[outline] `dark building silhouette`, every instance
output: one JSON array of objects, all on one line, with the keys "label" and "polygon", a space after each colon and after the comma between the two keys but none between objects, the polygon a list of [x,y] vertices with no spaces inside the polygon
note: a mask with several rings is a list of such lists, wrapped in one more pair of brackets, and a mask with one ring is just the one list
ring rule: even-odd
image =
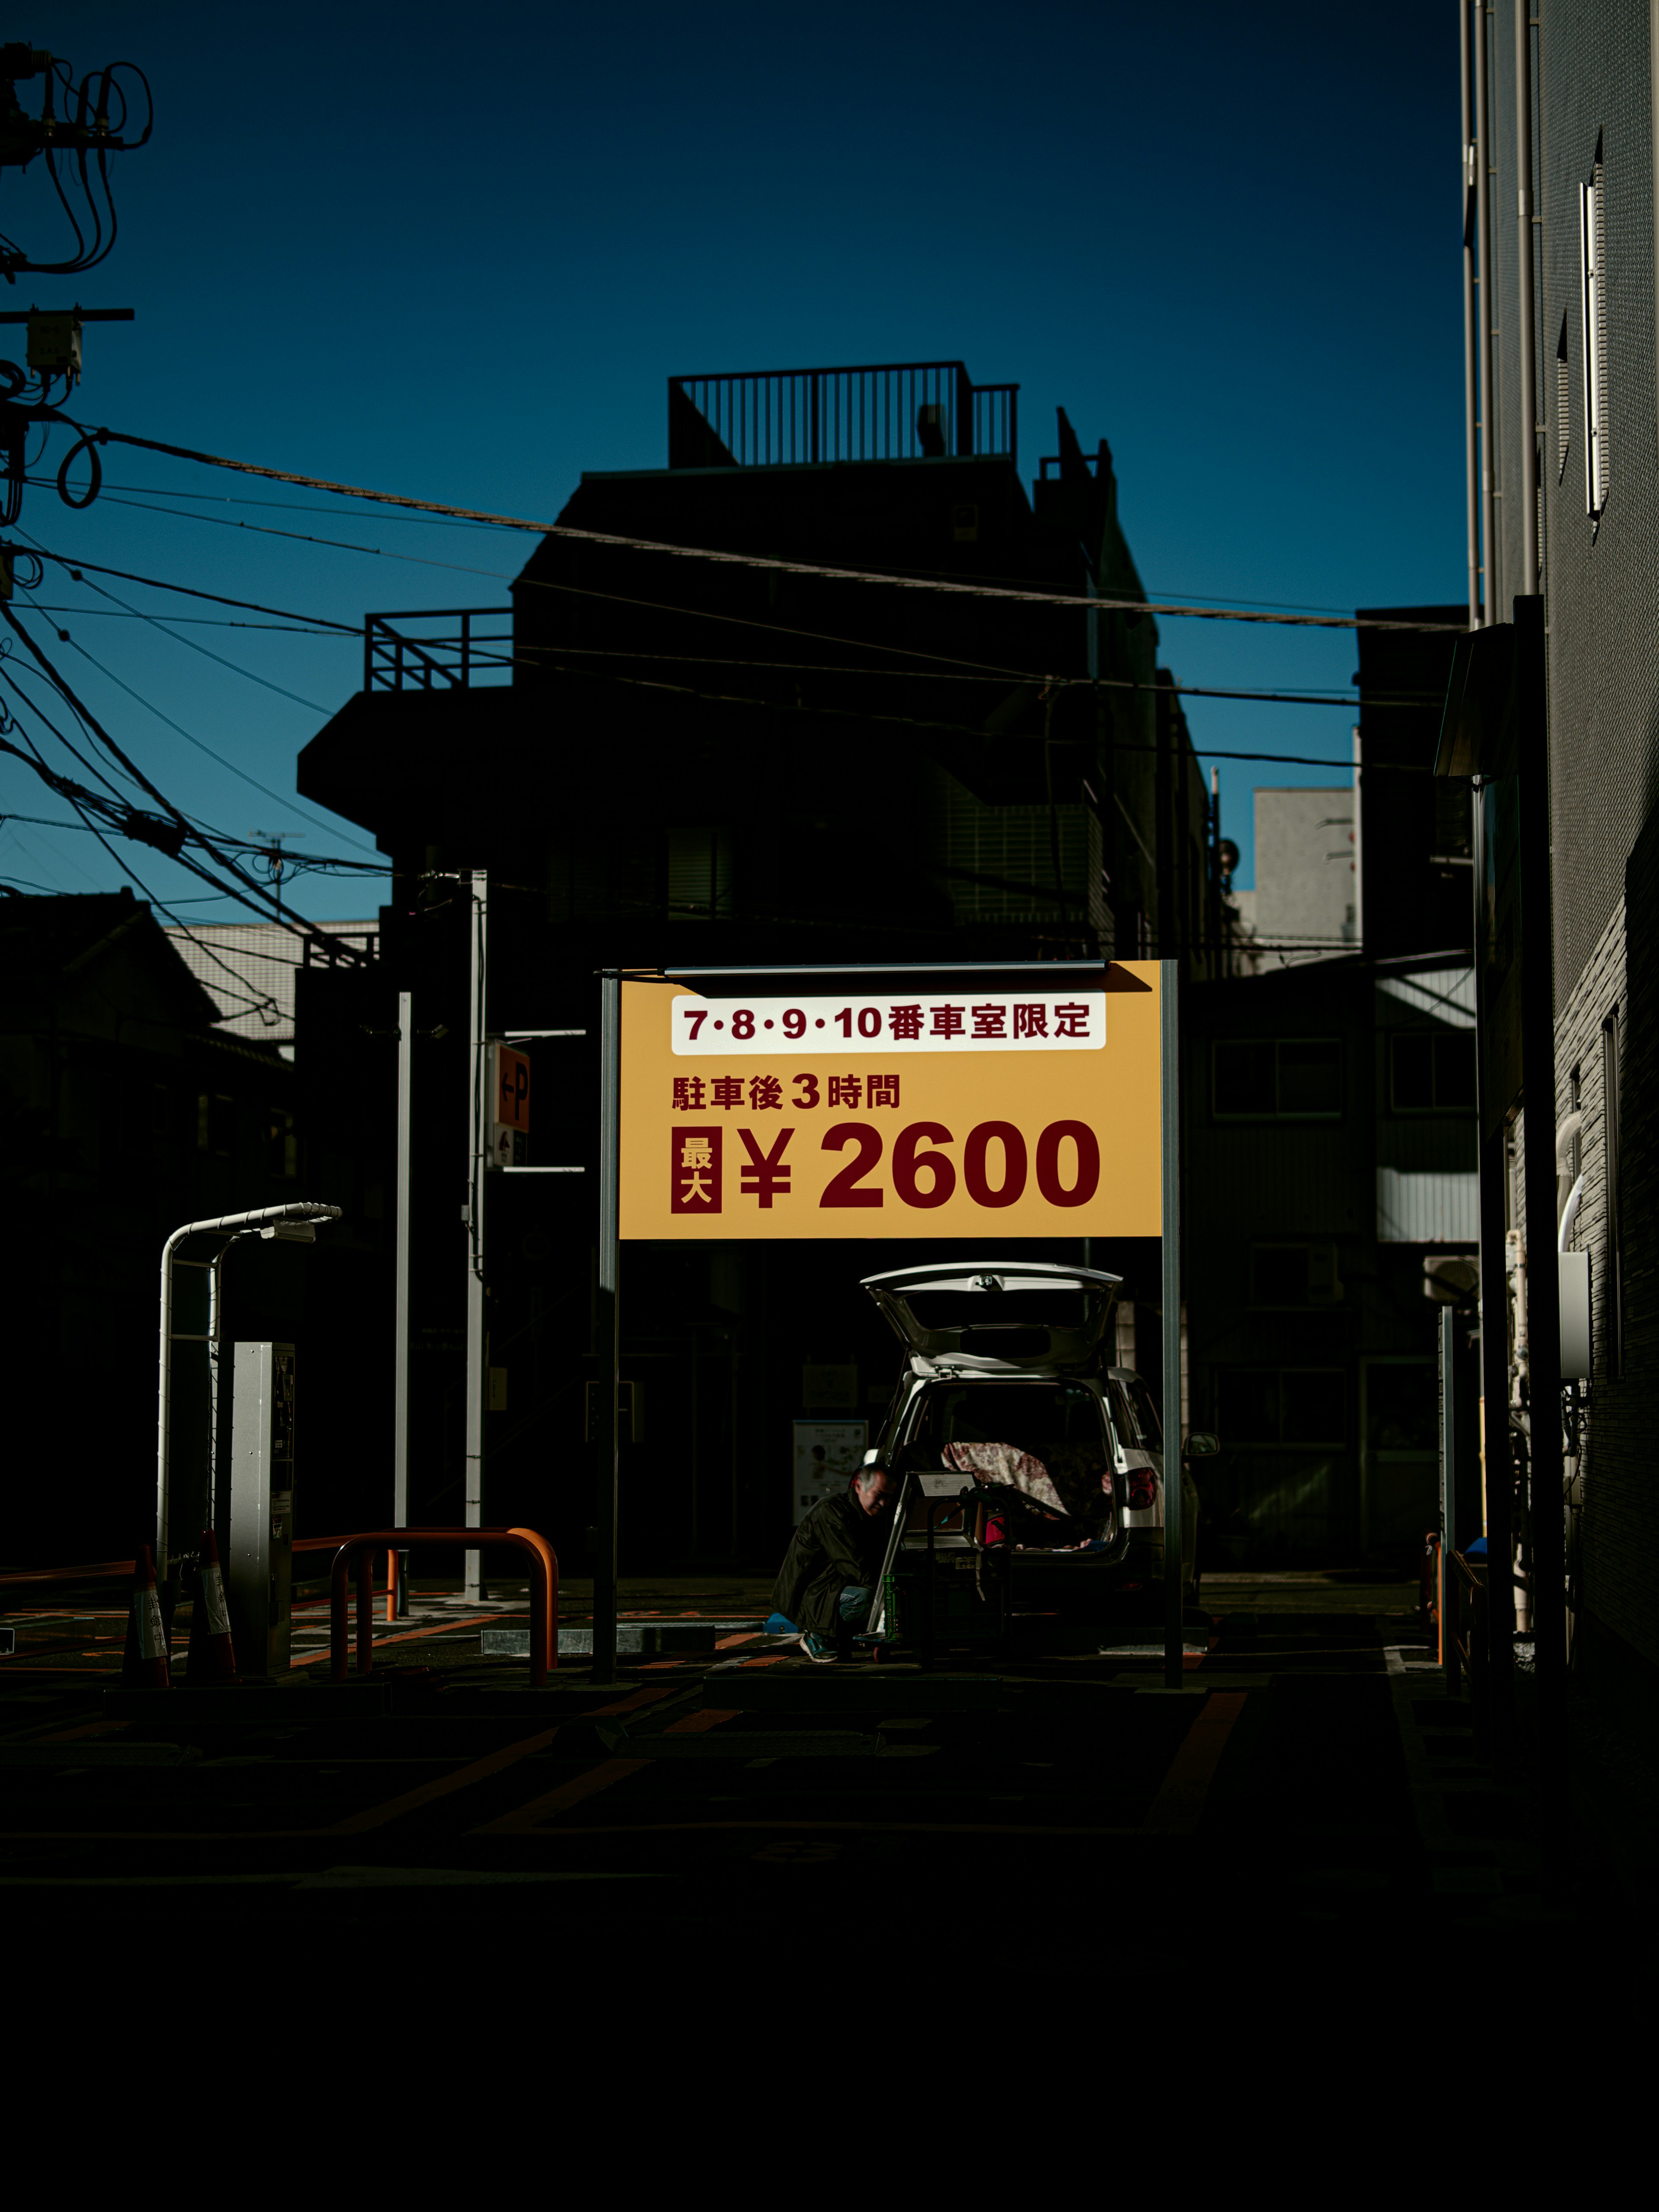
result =
[{"label": "dark building silhouette", "polygon": [[[667,469],[586,475],[499,609],[369,617],[363,686],[302,752],[299,788],[371,830],[396,869],[375,977],[318,973],[299,1002],[301,1081],[357,1091],[386,1127],[391,1058],[369,1065],[395,989],[413,988],[422,1040],[416,1066],[416,1517],[454,1514],[459,1498],[467,904],[457,872],[489,872],[489,1028],[596,1027],[598,967],[1182,956],[1196,976],[1218,963],[1224,918],[1207,799],[1151,616],[1047,600],[1146,597],[1121,526],[1109,448],[1085,453],[1066,419],[1029,489],[1017,465],[1015,387],[974,386],[959,363],[670,380]],[[896,1350],[855,1283],[872,1247],[628,1247],[623,1305],[627,1370],[638,1384],[635,1433],[624,1448],[623,1564],[770,1554],[787,1525],[789,1419],[804,1413],[802,1369],[857,1368],[860,1411],[890,1394]],[[535,1046],[533,1158],[586,1165],[588,1176],[491,1181],[488,1246],[489,1362],[500,1376],[488,1425],[488,1513],[547,1528],[568,1557],[580,1554],[591,1497],[584,1454],[597,1123],[595,1038]]]},{"label": "dark building silhouette", "polygon": [[[216,1029],[219,1013],[146,905],[125,889],[108,895],[0,897],[0,1175],[15,1261],[8,1343],[10,1376],[3,1564],[19,1566],[124,1557],[153,1532],[156,1425],[158,1271],[164,1238],[183,1222],[299,1196],[301,1134],[296,1117],[295,1070],[276,1050]],[[234,1334],[286,1335],[304,1326],[303,1279],[293,1247],[239,1251],[228,1283]],[[185,1548],[198,1516],[206,1473],[205,1353],[192,1345],[176,1353],[174,1524]],[[179,1329],[204,1326],[203,1279],[181,1273]]]}]

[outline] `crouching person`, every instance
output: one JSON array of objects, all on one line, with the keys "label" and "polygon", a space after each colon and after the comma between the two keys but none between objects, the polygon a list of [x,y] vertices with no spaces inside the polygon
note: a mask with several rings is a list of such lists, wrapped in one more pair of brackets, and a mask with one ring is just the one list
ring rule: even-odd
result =
[{"label": "crouching person", "polygon": [[768,1626],[774,1633],[798,1635],[805,1655],[821,1664],[835,1660],[837,1632],[857,1633],[868,1621],[887,1544],[897,1478],[888,1468],[874,1464],[854,1476],[845,1494],[823,1499],[811,1508],[797,1528],[772,1592],[773,1615]]}]

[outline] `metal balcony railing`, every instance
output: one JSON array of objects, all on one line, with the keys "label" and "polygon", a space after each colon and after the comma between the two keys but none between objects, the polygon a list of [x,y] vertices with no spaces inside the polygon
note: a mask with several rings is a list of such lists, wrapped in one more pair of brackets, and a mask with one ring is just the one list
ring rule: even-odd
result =
[{"label": "metal balcony railing", "polygon": [[364,687],[365,691],[465,689],[512,681],[514,659],[512,608],[396,611],[366,615],[364,625]]},{"label": "metal balcony railing", "polygon": [[1017,462],[1017,384],[975,386],[963,363],[948,362],[674,376],[669,380],[669,467],[769,466],[952,456],[1006,457]]}]

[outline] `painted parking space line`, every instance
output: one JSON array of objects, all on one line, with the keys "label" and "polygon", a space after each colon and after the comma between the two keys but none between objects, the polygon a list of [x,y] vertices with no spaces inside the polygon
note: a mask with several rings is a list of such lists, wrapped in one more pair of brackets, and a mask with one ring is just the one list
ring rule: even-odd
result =
[{"label": "painted parking space line", "polygon": [[[585,1773],[534,1798],[519,1808],[470,1832],[477,1835],[539,1833],[543,1825],[590,1797],[620,1783],[650,1763],[647,1759],[623,1757],[606,1759]],[[701,1734],[738,1714],[704,1708],[669,1724],[663,1734]],[[611,1705],[599,1709],[592,1717],[614,1717],[659,1701],[672,1694],[667,1686],[640,1690]]]},{"label": "painted parking space line", "polygon": [[1215,1692],[1210,1695],[1184,1739],[1142,1824],[1143,1833],[1186,1835],[1195,1832],[1217,1765],[1249,1693],[1244,1692]]},{"label": "painted parking space line", "polygon": [[586,1717],[598,1718],[617,1717],[670,1697],[675,1693],[675,1686],[654,1686],[637,1690],[613,1703],[597,1709]]},{"label": "painted parking space line", "polygon": [[556,1726],[531,1735],[375,1806],[362,1809],[319,1833],[354,1834],[382,1826],[410,1811],[467,1787],[547,1747],[559,1733]]},{"label": "painted parking space line", "polygon": [[538,1832],[544,1822],[551,1820],[586,1799],[617,1784],[649,1765],[648,1759],[622,1758],[608,1759],[568,1782],[533,1799],[514,1811],[468,1832],[472,1835],[521,1835]]}]

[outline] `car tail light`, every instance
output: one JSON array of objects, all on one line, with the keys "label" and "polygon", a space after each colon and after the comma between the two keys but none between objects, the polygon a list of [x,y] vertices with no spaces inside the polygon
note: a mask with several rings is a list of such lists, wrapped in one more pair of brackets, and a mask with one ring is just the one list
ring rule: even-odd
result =
[{"label": "car tail light", "polygon": [[1128,1470],[1127,1506],[1129,1510],[1142,1510],[1155,1507],[1157,1501],[1156,1479],[1152,1470],[1146,1467]]}]

